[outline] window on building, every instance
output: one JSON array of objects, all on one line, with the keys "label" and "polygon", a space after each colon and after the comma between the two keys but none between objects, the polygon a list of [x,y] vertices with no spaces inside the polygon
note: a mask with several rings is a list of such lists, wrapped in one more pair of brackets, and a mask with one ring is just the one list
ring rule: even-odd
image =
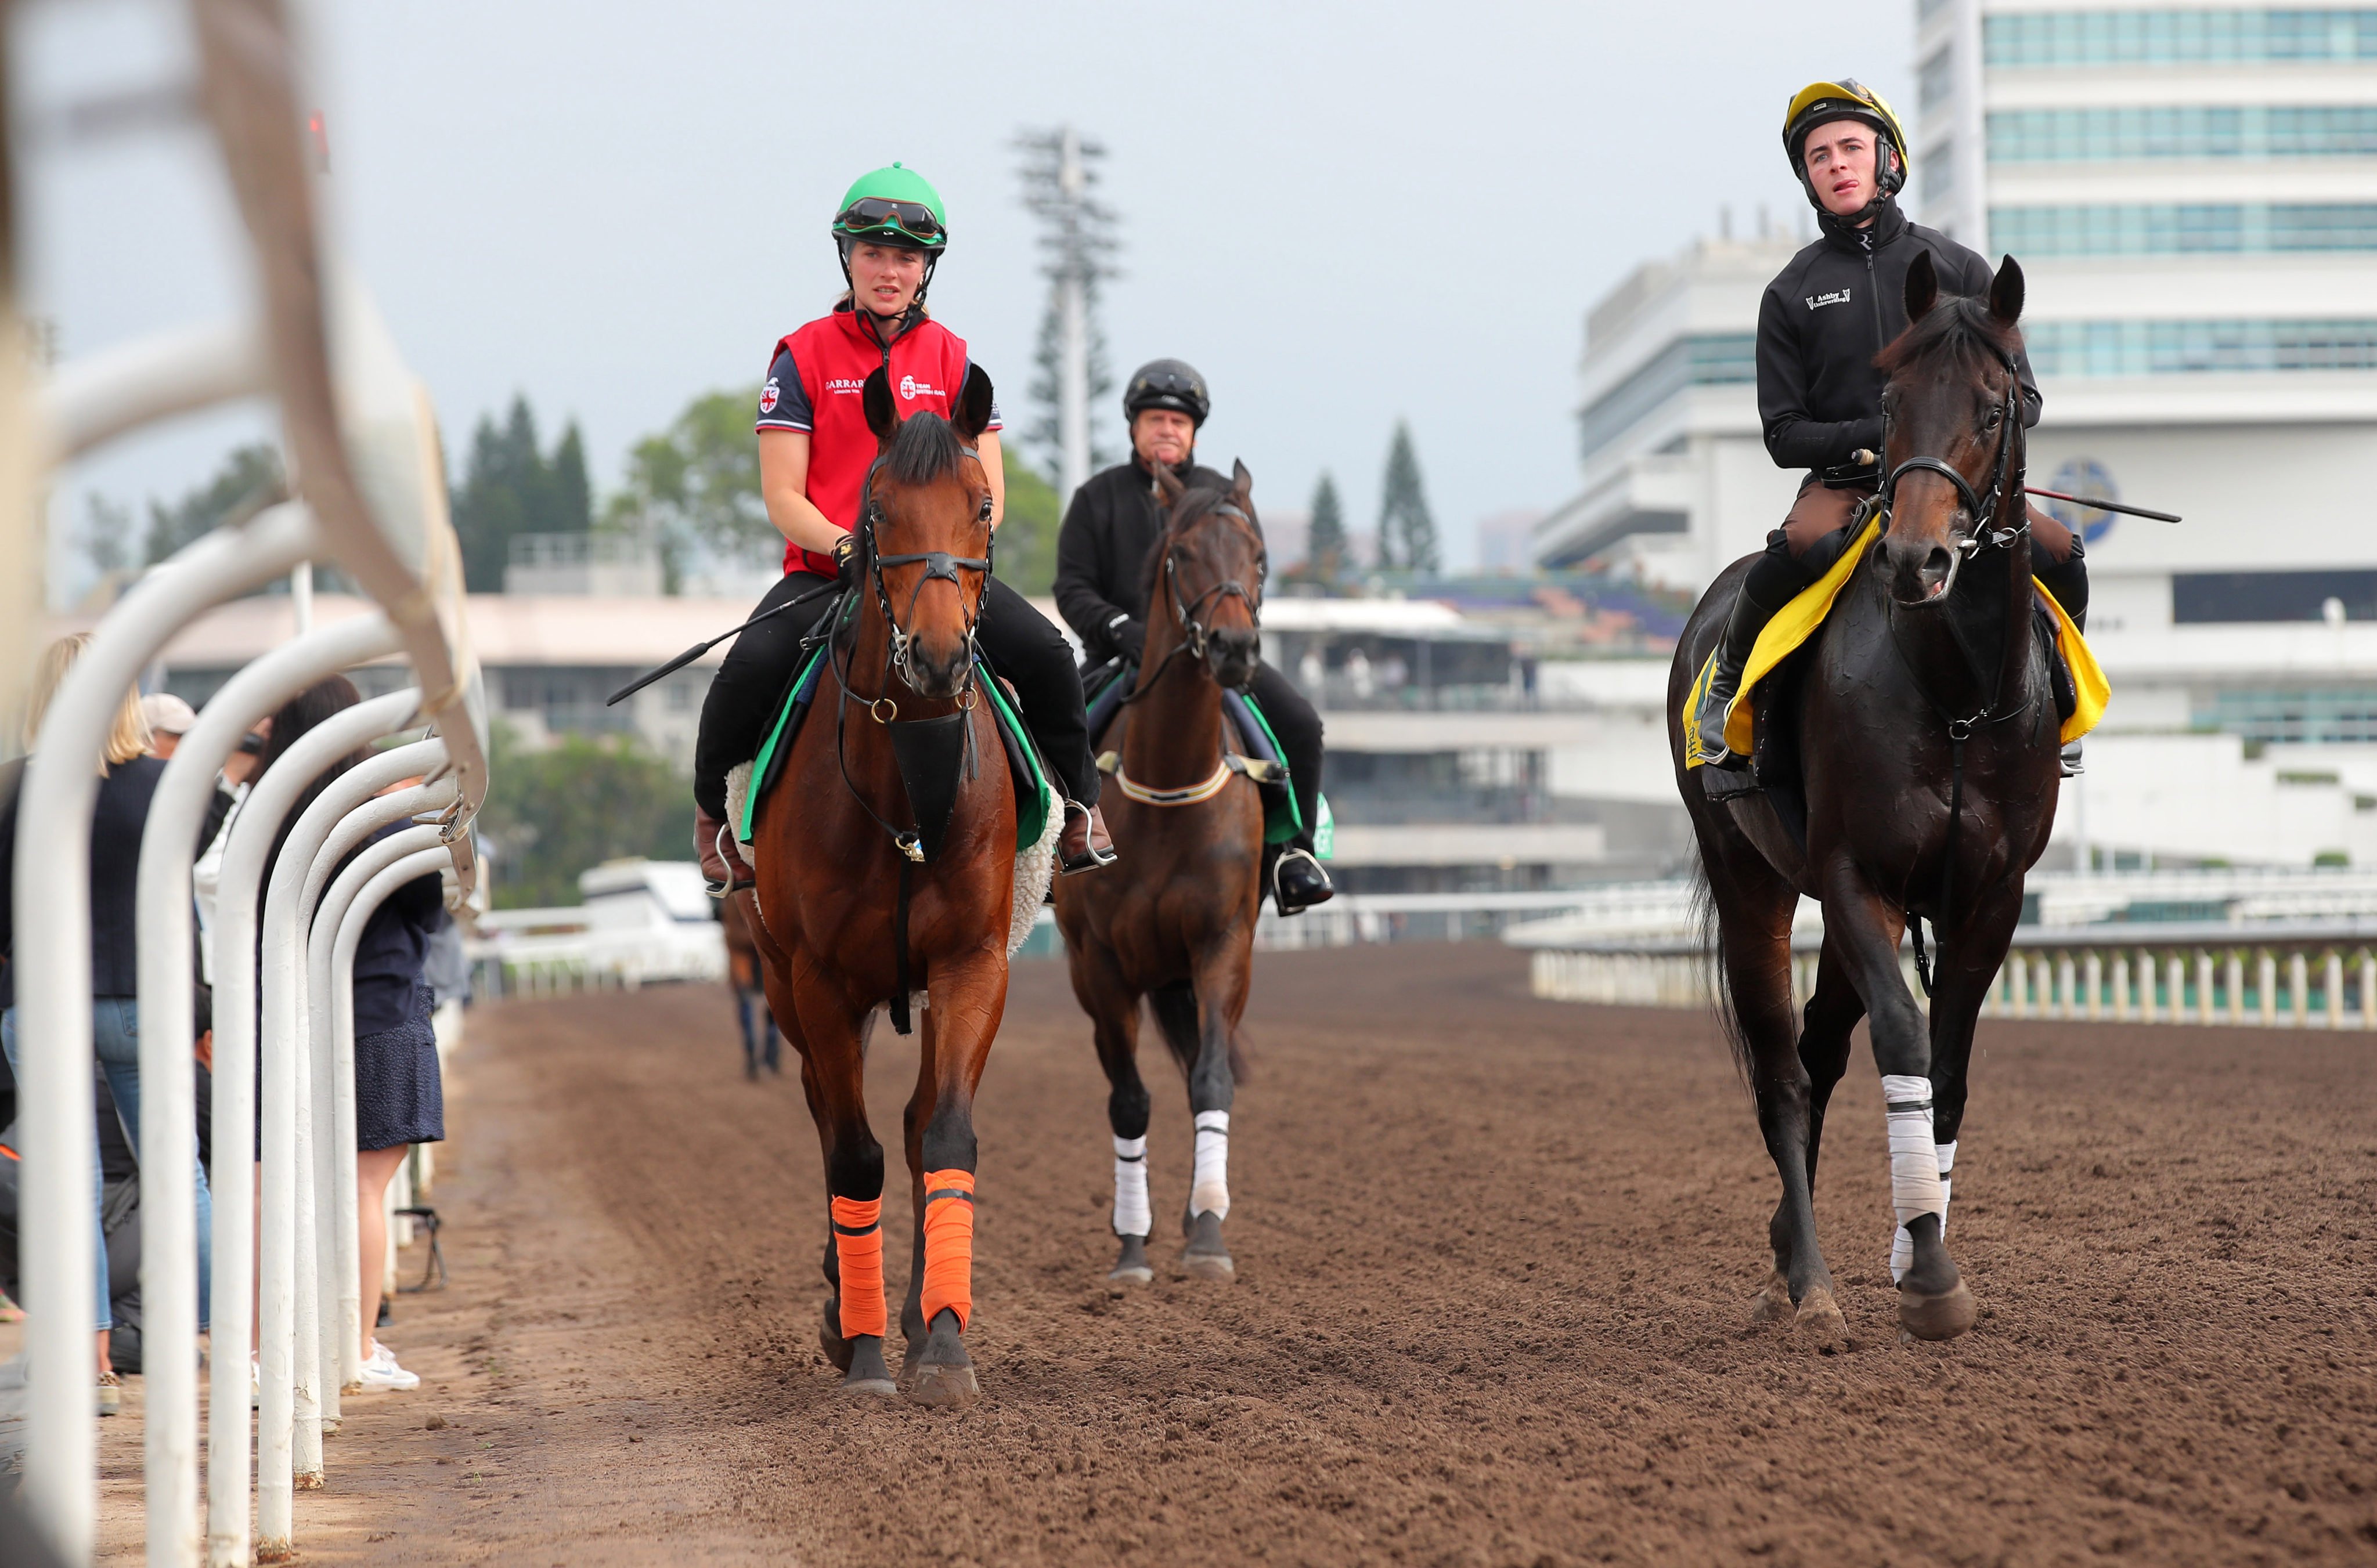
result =
[{"label": "window on building", "polygon": [[2171,105],[1992,112],[1988,117],[1988,145],[1990,160],[2002,163],[2169,159],[2278,159],[2377,155],[2377,105],[2205,106]]},{"label": "window on building", "polygon": [[2084,10],[1989,16],[1984,19],[1984,60],[1991,67],[2020,68],[2377,59],[2377,8],[2226,9]]},{"label": "window on building", "polygon": [[1918,74],[1918,108],[1927,113],[1952,98],[1954,90],[1954,51],[1953,45],[1944,45],[1921,64]]},{"label": "window on building", "polygon": [[1755,381],[1755,333],[1696,335],[1677,339],[1579,413],[1580,456],[1588,460],[1655,409],[1690,386],[1729,384]]},{"label": "window on building", "polygon": [[2174,574],[2172,580],[2174,623],[2182,624],[2261,624],[2323,621],[2326,602],[2333,598],[2343,605],[2347,620],[2377,621],[2377,570],[2324,570]]},{"label": "window on building", "polygon": [[1991,248],[2022,255],[2060,256],[2269,253],[2377,250],[2377,203],[2163,203],[2156,204],[1991,208]]},{"label": "window on building", "polygon": [[2225,732],[2264,742],[2331,743],[2367,743],[2377,741],[2377,687],[2320,689],[2227,689],[2198,693],[2192,705],[2192,723],[2197,730]]},{"label": "window on building", "polygon": [[2129,376],[2198,374],[2377,369],[2377,319],[2040,322],[2025,326],[2025,346],[2037,374],[2052,376]]}]

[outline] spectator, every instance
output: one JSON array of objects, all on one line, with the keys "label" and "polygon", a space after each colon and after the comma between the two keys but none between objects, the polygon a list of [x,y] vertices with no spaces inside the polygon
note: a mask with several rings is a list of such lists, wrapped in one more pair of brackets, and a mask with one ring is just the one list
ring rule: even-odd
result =
[{"label": "spectator", "polygon": [[169,693],[154,693],[141,699],[142,713],[149,725],[151,738],[148,754],[161,760],[170,760],[173,755],[179,741],[196,722],[196,714],[187,702]]},{"label": "spectator", "polygon": [[[357,1218],[364,1389],[405,1390],[420,1383],[374,1335],[385,1273],[387,1190],[412,1144],[443,1140],[442,1084],[432,1024],[433,994],[424,977],[431,936],[445,921],[441,877],[431,872],[400,887],[371,915],[359,939],[352,979],[357,1155]],[[259,774],[314,726],[362,700],[350,681],[335,676],[292,699],[274,717]],[[286,820],[292,824],[329,782],[362,759],[360,754],[339,761],[309,788]],[[374,841],[400,831],[410,824],[399,822],[380,830]]]},{"label": "spectator", "polygon": [[[137,874],[146,818],[164,763],[148,754],[150,738],[137,690],[125,692],[104,746],[90,838],[91,1009],[94,1052],[133,1147],[137,1147],[140,1108],[136,932]],[[109,1355],[111,1314],[102,1187],[94,1185],[96,1357],[101,1413],[113,1413],[121,1386]],[[29,750],[36,742],[47,707],[68,670],[91,639],[86,633],[54,642],[37,666],[25,717],[24,738]],[[17,800],[13,796],[0,806],[0,953],[12,951]],[[206,1318],[210,1286],[210,1199],[203,1167],[196,1169],[200,1314]],[[0,1046],[14,1074],[18,1055],[13,964],[0,970]]]},{"label": "spectator", "polygon": [[215,922],[215,901],[231,822],[245,796],[269,737],[270,721],[269,717],[244,736],[218,776],[217,785],[197,839],[201,849],[192,872],[199,954],[199,975],[203,982],[212,984],[212,932]]}]

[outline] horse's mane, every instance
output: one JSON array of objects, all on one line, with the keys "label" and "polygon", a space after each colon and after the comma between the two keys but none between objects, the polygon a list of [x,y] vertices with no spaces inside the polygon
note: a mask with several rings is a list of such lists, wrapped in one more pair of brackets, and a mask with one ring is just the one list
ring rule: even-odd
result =
[{"label": "horse's mane", "polygon": [[920,412],[902,421],[880,461],[893,481],[907,486],[922,486],[959,473],[966,452],[952,424],[936,413]]},{"label": "horse's mane", "polygon": [[1977,369],[2002,363],[2021,351],[2022,340],[2018,327],[1998,322],[1987,300],[1980,297],[1942,295],[1934,308],[1881,350],[1873,363],[1887,375],[1893,376],[1902,369],[1940,355],[1951,356],[1960,366]]},{"label": "horse's mane", "polygon": [[1142,602],[1152,606],[1168,551],[1167,541],[1178,531],[1229,500],[1227,493],[1207,485],[1193,485],[1187,490],[1177,510],[1170,512],[1157,541],[1157,547],[1150,551],[1143,564],[1140,588]]}]

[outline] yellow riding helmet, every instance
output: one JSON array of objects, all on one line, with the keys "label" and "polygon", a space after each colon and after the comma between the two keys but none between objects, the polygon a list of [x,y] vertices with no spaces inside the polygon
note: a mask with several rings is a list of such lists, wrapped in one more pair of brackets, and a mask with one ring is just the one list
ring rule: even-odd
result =
[{"label": "yellow riding helmet", "polygon": [[1781,139],[1795,175],[1807,186],[1807,175],[1801,150],[1807,133],[1819,125],[1845,118],[1859,120],[1875,129],[1889,149],[1877,161],[1877,184],[1881,196],[1894,195],[1905,183],[1909,155],[1907,139],[1897,115],[1880,93],[1851,77],[1812,83],[1794,94],[1787,106]]}]

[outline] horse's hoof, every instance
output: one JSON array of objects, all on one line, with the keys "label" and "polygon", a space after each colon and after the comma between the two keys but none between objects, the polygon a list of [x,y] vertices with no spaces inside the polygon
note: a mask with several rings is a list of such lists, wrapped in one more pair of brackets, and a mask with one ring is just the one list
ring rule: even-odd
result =
[{"label": "horse's hoof", "polygon": [[1798,1341],[1811,1349],[1827,1352],[1845,1348],[1847,1341],[1845,1320],[1829,1289],[1820,1286],[1810,1289],[1799,1304],[1794,1321],[1794,1335]]},{"label": "horse's hoof", "polygon": [[1928,1295],[1901,1290],[1898,1319],[1903,1332],[1916,1339],[1938,1341],[1953,1338],[1971,1329],[1977,1316],[1977,1302],[1962,1280],[1945,1293]]},{"label": "horse's hoof", "polygon": [[837,1300],[830,1299],[827,1301],[819,1326],[818,1340],[821,1349],[829,1360],[838,1370],[847,1372],[851,1369],[853,1355],[853,1343],[839,1333],[839,1305]]},{"label": "horse's hoof", "polygon": [[1154,1274],[1148,1261],[1145,1247],[1146,1237],[1126,1236],[1121,1238],[1117,1262],[1107,1277],[1110,1282],[1152,1284]]},{"label": "horse's hoof", "polygon": [[1768,1326],[1791,1323],[1797,1309],[1791,1299],[1787,1277],[1778,1269],[1774,1272],[1755,1301],[1750,1319],[1753,1325]]},{"label": "horse's hoof", "polygon": [[911,1402],[929,1407],[960,1408],[974,1403],[980,1396],[979,1386],[961,1336],[954,1311],[946,1309],[935,1315],[929,1334],[921,1347],[912,1341],[900,1382]]},{"label": "horse's hoof", "polygon": [[980,1391],[974,1371],[971,1366],[919,1365],[907,1390],[907,1397],[912,1403],[930,1408],[958,1408],[971,1406],[980,1399]]},{"label": "horse's hoof", "polygon": [[898,1392],[883,1358],[881,1337],[874,1336],[861,1336],[847,1343],[846,1374],[840,1384],[840,1391],[847,1396],[886,1398],[892,1396]]},{"label": "horse's hoof", "polygon": [[1220,1217],[1209,1211],[1196,1215],[1191,1224],[1188,1240],[1181,1255],[1179,1265],[1184,1274],[1192,1278],[1226,1282],[1235,1280],[1235,1264],[1222,1238]]}]

